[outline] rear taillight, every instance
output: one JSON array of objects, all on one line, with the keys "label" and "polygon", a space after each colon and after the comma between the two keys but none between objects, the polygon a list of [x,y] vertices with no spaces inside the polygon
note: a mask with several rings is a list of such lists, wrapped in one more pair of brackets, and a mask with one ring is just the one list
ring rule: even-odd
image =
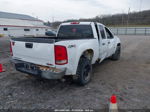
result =
[{"label": "rear taillight", "polygon": [[13,55],[12,46],[16,45],[15,44],[15,42],[10,42],[10,53],[12,57]]},{"label": "rear taillight", "polygon": [[55,53],[55,64],[59,65],[63,65],[68,63],[68,58],[67,51],[66,47],[58,45],[55,45],[55,49],[54,47]]}]

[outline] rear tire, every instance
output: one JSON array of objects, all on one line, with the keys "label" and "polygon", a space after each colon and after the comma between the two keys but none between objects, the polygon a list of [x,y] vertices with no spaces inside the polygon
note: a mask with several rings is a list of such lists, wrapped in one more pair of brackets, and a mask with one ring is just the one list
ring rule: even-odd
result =
[{"label": "rear tire", "polygon": [[85,57],[81,57],[78,65],[77,72],[75,76],[73,76],[74,81],[78,84],[82,86],[83,86],[90,82],[91,80],[92,71],[92,67],[91,60],[89,60],[89,59]]},{"label": "rear tire", "polygon": [[115,53],[111,56],[111,59],[115,61],[119,60],[120,59],[121,51],[121,46],[117,46]]}]

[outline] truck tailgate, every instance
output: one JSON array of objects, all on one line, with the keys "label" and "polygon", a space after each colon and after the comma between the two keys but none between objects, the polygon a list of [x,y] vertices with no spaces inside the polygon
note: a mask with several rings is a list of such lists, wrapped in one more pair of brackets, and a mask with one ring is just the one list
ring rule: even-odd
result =
[{"label": "truck tailgate", "polygon": [[11,40],[15,42],[15,43],[12,47],[13,54],[13,58],[24,61],[36,64],[43,65],[47,66],[48,65],[54,66],[55,65],[54,50],[54,41],[51,41],[49,42],[46,40],[42,42],[41,43],[38,39],[36,40],[35,38],[34,42],[32,39],[32,41],[28,39],[29,40],[24,40],[24,41],[20,39],[19,41],[14,39],[15,40]]}]

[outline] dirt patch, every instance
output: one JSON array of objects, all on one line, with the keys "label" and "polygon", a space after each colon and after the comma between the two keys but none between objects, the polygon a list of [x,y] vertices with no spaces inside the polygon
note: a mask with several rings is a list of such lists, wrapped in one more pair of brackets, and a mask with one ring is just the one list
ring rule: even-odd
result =
[{"label": "dirt patch", "polygon": [[9,53],[9,38],[0,38],[0,62],[3,63],[6,69],[6,72],[0,74],[0,108],[22,108],[26,109],[30,108],[30,109],[53,108],[51,109],[58,108],[86,108],[84,109],[90,108],[97,109],[104,108],[108,108],[109,99],[112,94],[116,94],[118,98],[118,104],[119,108],[137,109],[150,108],[150,76],[150,54],[149,50],[150,46],[150,37],[146,36],[119,36],[122,42],[122,55],[120,60],[118,61],[105,60],[103,63],[99,64],[93,65],[94,71],[92,82],[87,85],[83,87],[80,87],[70,81],[62,82],[55,80],[39,80],[35,78],[27,76],[26,74],[21,73],[14,70],[9,61],[10,58]]}]

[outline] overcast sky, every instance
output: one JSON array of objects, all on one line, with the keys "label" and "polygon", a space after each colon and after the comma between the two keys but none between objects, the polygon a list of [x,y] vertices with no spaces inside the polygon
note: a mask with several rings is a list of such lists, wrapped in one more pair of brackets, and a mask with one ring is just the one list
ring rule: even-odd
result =
[{"label": "overcast sky", "polygon": [[50,21],[54,20],[52,19],[53,17],[55,21],[58,20],[76,19],[83,18],[89,18],[94,17],[98,15],[108,14],[123,13],[121,12],[127,13],[130,6],[131,10],[132,11],[136,11],[150,9],[150,0],[0,0],[0,11],[10,12],[24,14],[30,15],[36,17],[45,21]]}]

